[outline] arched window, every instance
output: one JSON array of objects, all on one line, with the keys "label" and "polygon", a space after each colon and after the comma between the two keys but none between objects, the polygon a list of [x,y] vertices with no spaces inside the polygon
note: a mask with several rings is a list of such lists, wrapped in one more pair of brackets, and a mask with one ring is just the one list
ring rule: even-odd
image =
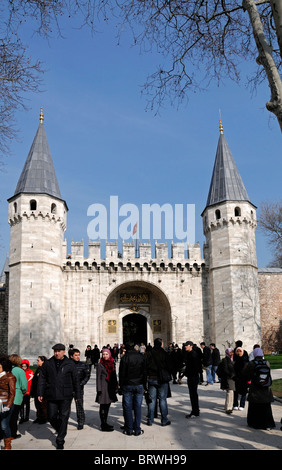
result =
[{"label": "arched window", "polygon": [[55,203],[52,203],[51,208],[51,212],[52,214],[56,214],[57,212],[57,208]]},{"label": "arched window", "polygon": [[15,201],[13,206],[14,208],[14,212],[16,215],[17,211],[17,204]]},{"label": "arched window", "polygon": [[242,216],[241,215],[241,211],[240,207],[236,207],[234,211],[235,218],[236,217]]},{"label": "arched window", "polygon": [[215,212],[215,215],[217,220],[221,218],[221,214],[219,209],[218,208]]},{"label": "arched window", "polygon": [[32,211],[37,209],[37,204],[36,200],[30,200],[30,210],[32,210]]}]

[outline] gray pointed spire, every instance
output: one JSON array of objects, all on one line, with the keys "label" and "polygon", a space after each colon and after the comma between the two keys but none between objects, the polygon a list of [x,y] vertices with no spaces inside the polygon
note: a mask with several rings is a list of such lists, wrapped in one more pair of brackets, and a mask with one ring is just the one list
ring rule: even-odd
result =
[{"label": "gray pointed spire", "polygon": [[48,144],[43,122],[43,114],[41,108],[40,123],[21,174],[19,179],[17,185],[14,195],[21,193],[29,193],[46,194],[61,199],[61,195]]},{"label": "gray pointed spire", "polygon": [[213,171],[206,207],[226,201],[246,201],[250,202],[249,197],[233,157],[223,133],[222,125],[220,123],[220,134]]}]

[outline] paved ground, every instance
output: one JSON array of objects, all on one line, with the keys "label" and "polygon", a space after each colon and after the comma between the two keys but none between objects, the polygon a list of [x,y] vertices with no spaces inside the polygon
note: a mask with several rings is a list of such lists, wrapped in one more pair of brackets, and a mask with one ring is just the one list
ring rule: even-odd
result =
[{"label": "paved ground", "polygon": [[[124,435],[120,427],[123,423],[121,401],[121,396],[117,403],[111,406],[109,416],[109,422],[114,425],[114,431],[110,433],[104,433],[99,430],[99,423],[98,406],[95,402],[95,373],[91,377],[85,388],[85,398],[86,424],[83,430],[77,431],[75,409],[73,404],[65,444],[65,450],[85,450],[92,451],[92,460],[104,450],[104,455],[119,455],[119,450],[128,455],[132,455],[131,451],[139,451],[132,454],[137,455],[145,451],[155,453],[162,450],[179,455],[188,450],[282,450],[282,434],[280,421],[282,417],[282,402],[275,401],[272,407],[276,428],[269,431],[254,430],[248,427],[246,422],[247,408],[243,411],[234,411],[230,416],[224,413],[225,392],[221,391],[218,383],[211,386],[199,386],[199,395],[201,414],[199,418],[187,420],[184,416],[191,411],[188,390],[186,382],[181,385],[171,384],[172,397],[168,399],[169,415],[172,425],[162,428],[158,417],[152,427],[146,426],[146,405],[143,403],[143,410],[142,427],[145,433],[138,437]],[[55,450],[55,432],[49,424],[45,425],[32,424],[35,417],[34,405],[32,401],[32,410],[29,422],[19,425],[19,431],[22,437],[12,442],[13,450]],[[282,370],[272,372],[273,378],[282,378]]]}]

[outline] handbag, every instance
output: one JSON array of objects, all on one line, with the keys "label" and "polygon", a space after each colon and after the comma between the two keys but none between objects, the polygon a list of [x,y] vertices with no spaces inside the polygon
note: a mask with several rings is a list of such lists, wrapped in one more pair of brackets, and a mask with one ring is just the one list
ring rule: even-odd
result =
[{"label": "handbag", "polygon": [[148,391],[146,390],[144,390],[144,394],[146,403],[148,406],[151,402],[152,404],[152,400],[150,395]]}]

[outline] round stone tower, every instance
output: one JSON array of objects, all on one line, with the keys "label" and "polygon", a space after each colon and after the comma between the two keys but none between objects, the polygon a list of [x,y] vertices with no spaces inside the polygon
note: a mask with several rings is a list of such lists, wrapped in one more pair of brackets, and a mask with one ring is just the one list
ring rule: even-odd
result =
[{"label": "round stone tower", "polygon": [[9,353],[18,353],[23,357],[33,357],[36,349],[40,354],[49,355],[51,346],[57,341],[61,341],[61,330],[62,268],[62,258],[66,256],[63,249],[64,233],[66,229],[66,223],[67,207],[61,196],[45,132],[43,121],[43,114],[41,109],[39,126],[18,182],[14,195],[9,199],[10,251],[9,277],[10,281],[9,298],[9,320],[8,335]]},{"label": "round stone tower", "polygon": [[255,230],[257,225],[256,218],[256,208],[251,202],[223,133],[223,129],[220,122],[220,134],[209,193],[206,206],[202,214],[204,232],[206,240],[205,256],[209,271],[209,323],[210,339],[217,344],[218,348],[224,351],[225,347],[234,346],[235,341],[242,340],[244,348],[250,351],[255,343],[260,343],[260,316],[257,265],[256,254]]}]

